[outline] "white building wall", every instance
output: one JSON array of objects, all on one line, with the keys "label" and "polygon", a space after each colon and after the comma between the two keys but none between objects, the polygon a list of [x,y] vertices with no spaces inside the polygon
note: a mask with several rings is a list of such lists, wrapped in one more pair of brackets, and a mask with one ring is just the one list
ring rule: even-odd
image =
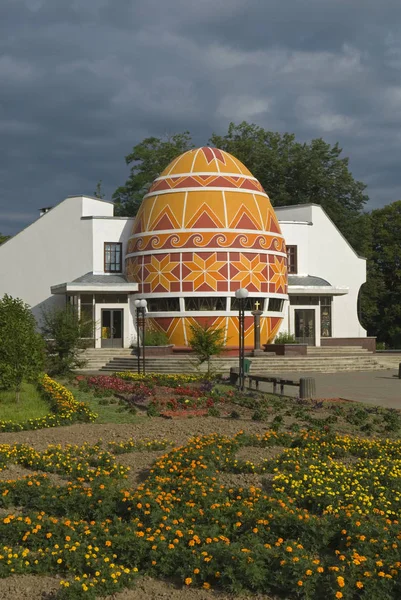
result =
[{"label": "white building wall", "polygon": [[[349,288],[348,294],[333,297],[332,308],[332,337],[366,337],[366,331],[359,322],[358,315],[358,298],[360,287],[366,280],[366,259],[359,257],[319,205],[308,204],[304,205],[285,207],[279,207],[275,209],[287,245],[296,245],[298,249],[298,275],[310,275],[320,277],[326,280],[334,287]],[[294,331],[294,309],[287,306],[287,315],[283,322],[282,331]],[[304,307],[316,309],[316,339],[319,346],[320,328],[320,307]]]},{"label": "white building wall", "polygon": [[[131,233],[133,218],[122,218],[95,216],[91,221],[93,224],[93,272],[96,274],[104,274],[104,242],[118,242],[122,243],[122,257],[123,273],[125,269],[125,256],[129,237]],[[124,335],[124,347],[128,347],[136,341],[135,312],[133,295],[128,294],[128,303],[123,305],[103,304],[96,305],[95,315],[96,331],[96,347],[101,347],[101,337],[100,333],[101,325],[101,309],[114,308],[122,308],[124,311],[123,323]]]},{"label": "white building wall", "polygon": [[323,276],[335,287],[349,287],[349,293],[342,296],[336,296],[333,301],[332,316],[333,337],[366,337],[366,331],[359,322],[358,315],[358,298],[360,287],[366,280],[366,259],[359,257],[347,241],[320,207],[312,204],[311,208],[313,225],[309,241],[309,261],[311,273],[318,275],[317,268]]},{"label": "white building wall", "polygon": [[[31,306],[35,317],[40,320],[42,309],[65,304],[65,296],[51,296],[50,287],[76,278],[92,270],[93,258],[92,226],[91,221],[80,220],[85,203],[83,197],[69,197],[40,217],[33,223],[4,244],[0,246],[0,298],[6,293],[14,297],[19,297]],[[100,205],[109,206],[104,203],[97,201]]]},{"label": "white building wall", "polygon": [[125,256],[129,237],[131,233],[133,218],[97,217],[95,216],[92,221],[93,223],[93,271],[96,275],[104,273],[104,242],[122,242],[122,257],[123,271],[125,267]]}]

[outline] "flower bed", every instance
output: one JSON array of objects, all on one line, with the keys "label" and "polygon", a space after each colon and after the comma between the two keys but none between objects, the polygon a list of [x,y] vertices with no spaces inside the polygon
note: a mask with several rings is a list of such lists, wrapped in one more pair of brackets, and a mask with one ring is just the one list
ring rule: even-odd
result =
[{"label": "flower bed", "polygon": [[34,419],[19,423],[8,421],[0,421],[0,431],[5,432],[40,429],[72,424],[75,422],[88,422],[93,421],[97,418],[84,403],[77,402],[70,391],[47,375],[41,375],[38,380],[38,387],[43,396],[49,403],[52,413],[40,418]]},{"label": "flower bed", "polygon": [[[133,583],[138,573],[175,579],[188,586],[281,595],[286,598],[352,600],[397,600],[401,594],[401,564],[399,548],[401,536],[401,441],[356,438],[304,432],[298,435],[268,431],[263,435],[247,435],[241,432],[232,438],[215,435],[194,438],[186,445],[174,448],[155,462],[147,479],[134,490],[127,485],[125,468],[118,465],[113,454],[96,446],[50,447],[46,452],[38,452],[26,446],[0,446],[0,467],[11,461],[36,469],[68,476],[68,486],[53,486],[46,475],[33,475],[20,480],[0,482],[0,506],[6,509],[14,505],[23,507],[23,514],[10,514],[0,521],[0,538],[7,541],[0,549],[0,577],[12,574],[58,574],[63,577],[59,598],[73,600],[111,594]],[[269,477],[269,493],[262,488],[222,484],[222,473],[255,472]],[[258,464],[237,459],[235,454],[243,447],[283,449],[275,457]],[[122,452],[158,448],[160,442],[128,443],[119,443]]]},{"label": "flower bed", "polygon": [[157,385],[175,387],[185,384],[204,381],[206,377],[205,373],[204,375],[169,374],[149,373],[144,375],[131,372],[116,372],[115,376],[124,380],[133,381],[141,381],[148,384],[152,383]]},{"label": "flower bed", "polygon": [[107,396],[111,394],[124,399],[128,406],[146,407],[150,416],[163,415],[167,412],[178,412],[197,409],[196,416],[202,416],[207,414],[207,409],[212,408],[217,400],[222,401],[222,397],[214,392],[212,383],[193,376],[179,376],[150,374],[145,376],[132,373],[125,373],[112,376],[77,377],[78,386],[85,391],[93,390],[96,396]]}]

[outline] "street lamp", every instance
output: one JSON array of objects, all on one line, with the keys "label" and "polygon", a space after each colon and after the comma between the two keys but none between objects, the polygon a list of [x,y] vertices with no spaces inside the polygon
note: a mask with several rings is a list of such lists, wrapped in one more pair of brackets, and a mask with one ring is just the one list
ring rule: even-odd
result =
[{"label": "street lamp", "polygon": [[239,327],[238,326],[239,334],[239,388],[242,392],[244,390],[245,376],[245,371],[244,367],[245,357],[244,340],[245,336],[245,301],[247,298],[249,293],[247,289],[241,288],[235,291],[235,296],[238,300],[239,306],[239,321],[238,319]]},{"label": "street lamp", "polygon": [[137,334],[137,371],[139,375],[141,371],[140,360],[140,335],[139,333],[141,328],[142,342],[143,367],[142,370],[145,375],[145,315],[147,304],[146,299],[135,299],[134,303],[136,310]]}]

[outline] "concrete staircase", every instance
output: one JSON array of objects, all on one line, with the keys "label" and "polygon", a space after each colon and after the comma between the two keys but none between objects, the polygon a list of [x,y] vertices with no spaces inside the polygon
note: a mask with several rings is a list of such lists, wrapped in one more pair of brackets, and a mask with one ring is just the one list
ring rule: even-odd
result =
[{"label": "concrete staircase", "polygon": [[[251,372],[267,372],[274,373],[297,372],[321,372],[362,371],[382,369],[387,367],[381,365],[374,354],[360,347],[342,347],[309,347],[307,356],[278,357],[267,353],[260,357],[249,357],[251,361]],[[137,360],[130,349],[91,349],[86,351],[86,359],[88,360],[85,371],[93,371],[100,370],[105,373],[119,371],[137,371]],[[192,373],[196,370],[194,357],[186,355],[170,355],[161,357],[146,357],[146,372],[171,373]],[[238,357],[221,357],[212,359],[212,369],[217,372],[224,373],[229,373],[230,367],[236,367],[238,363]],[[202,365],[200,371],[206,371],[206,365]]]}]

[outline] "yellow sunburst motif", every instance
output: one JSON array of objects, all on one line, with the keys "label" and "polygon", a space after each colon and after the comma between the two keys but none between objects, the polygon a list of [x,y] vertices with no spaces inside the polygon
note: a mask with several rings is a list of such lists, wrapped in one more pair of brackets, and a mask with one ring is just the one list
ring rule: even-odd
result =
[{"label": "yellow sunburst motif", "polygon": [[241,255],[240,261],[233,261],[231,264],[239,271],[230,279],[233,281],[238,281],[241,283],[241,287],[247,287],[252,284],[259,292],[261,289],[261,283],[266,281],[263,271],[267,264],[260,262],[260,256],[256,256],[250,260],[243,255]]},{"label": "yellow sunburst motif", "polygon": [[276,291],[280,287],[282,287],[284,293],[286,283],[287,275],[287,268],[284,260],[279,260],[277,256],[274,257],[274,264],[269,264],[274,274],[269,283],[274,283],[276,286]]},{"label": "yellow sunburst motif", "polygon": [[151,264],[146,264],[145,266],[149,272],[144,282],[146,283],[150,283],[152,292],[159,285],[163,286],[168,291],[170,291],[170,283],[173,281],[178,281],[178,277],[173,274],[172,271],[177,266],[177,262],[170,262],[170,257],[168,255],[160,260],[158,260],[157,256],[151,256]]},{"label": "yellow sunburst motif", "polygon": [[128,264],[127,271],[127,275],[129,280],[137,283],[141,283],[142,279],[141,274],[142,264],[142,260],[138,260],[137,262],[131,262]]},{"label": "yellow sunburst motif", "polygon": [[217,281],[226,281],[226,277],[218,271],[226,265],[226,261],[218,261],[215,252],[209,258],[203,259],[195,253],[193,257],[193,261],[186,262],[186,266],[192,271],[182,280],[185,281],[194,283],[194,291],[201,285],[205,283],[211,287],[212,289],[217,291]]}]

